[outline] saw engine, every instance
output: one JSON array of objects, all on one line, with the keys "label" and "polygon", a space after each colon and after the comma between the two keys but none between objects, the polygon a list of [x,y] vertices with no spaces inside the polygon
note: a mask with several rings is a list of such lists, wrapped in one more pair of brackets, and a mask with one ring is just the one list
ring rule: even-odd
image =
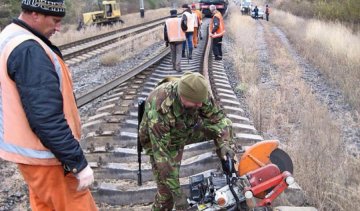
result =
[{"label": "saw engine", "polygon": [[291,159],[285,152],[278,148],[279,142],[274,140],[260,142],[248,148],[241,157],[236,168],[234,159],[228,157],[228,159],[222,163],[223,171],[213,171],[206,175],[201,174],[190,177],[190,197],[188,200],[189,205],[196,210],[203,211],[228,210],[240,211],[243,210],[271,210],[272,202],[290,185],[294,183],[294,179],[292,175],[293,167]]}]

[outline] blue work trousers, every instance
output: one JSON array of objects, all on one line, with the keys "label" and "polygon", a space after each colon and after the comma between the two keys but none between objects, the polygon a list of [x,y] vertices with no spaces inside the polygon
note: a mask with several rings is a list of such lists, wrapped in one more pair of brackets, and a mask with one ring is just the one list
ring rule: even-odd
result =
[{"label": "blue work trousers", "polygon": [[184,52],[186,47],[186,43],[187,41],[189,52],[192,52],[193,48],[193,41],[192,43],[193,37],[193,32],[187,32],[185,33],[186,37],[186,41],[184,41],[182,45],[182,51]]}]

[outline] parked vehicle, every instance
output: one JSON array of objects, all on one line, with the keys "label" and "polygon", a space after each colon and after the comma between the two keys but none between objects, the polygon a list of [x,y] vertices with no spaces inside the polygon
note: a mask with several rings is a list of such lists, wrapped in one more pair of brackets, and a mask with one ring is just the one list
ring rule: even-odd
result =
[{"label": "parked vehicle", "polygon": [[252,10],[252,5],[251,1],[244,1],[242,2],[240,8],[241,6],[241,12],[243,15],[247,14],[245,15],[250,15],[250,13]]}]

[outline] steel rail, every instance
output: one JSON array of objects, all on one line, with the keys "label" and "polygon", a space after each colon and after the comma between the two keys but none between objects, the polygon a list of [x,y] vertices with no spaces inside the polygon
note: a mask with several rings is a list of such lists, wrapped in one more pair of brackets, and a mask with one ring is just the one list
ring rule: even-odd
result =
[{"label": "steel rail", "polygon": [[155,56],[134,68],[127,71],[122,75],[115,79],[105,84],[100,86],[89,92],[81,96],[76,99],[78,108],[82,107],[83,106],[97,98],[113,89],[146,69],[152,65],[156,63],[166,56],[166,55],[170,53],[170,49],[169,48],[165,48],[165,49]]},{"label": "steel rail", "polygon": [[165,19],[169,17],[168,15],[167,17],[165,17],[153,20],[148,22],[135,25],[119,29],[108,32],[93,36],[83,39],[79,40],[64,44],[59,46],[60,50],[62,51],[69,48],[86,43],[105,37],[109,36],[130,30],[150,24],[165,20]]},{"label": "steel rail", "polygon": [[[89,44],[88,46],[81,48],[81,46],[77,49],[71,52],[66,52],[66,50],[64,50],[63,56],[64,60],[69,60],[75,57],[89,52],[95,49],[99,49],[100,48],[116,42],[129,36],[135,33],[141,33],[158,26],[163,24],[163,22],[158,22],[145,26],[141,26],[141,28],[136,30],[128,30],[125,34],[117,36],[115,35],[107,39],[100,41],[93,45]],[[93,40],[94,43],[99,40]]]}]

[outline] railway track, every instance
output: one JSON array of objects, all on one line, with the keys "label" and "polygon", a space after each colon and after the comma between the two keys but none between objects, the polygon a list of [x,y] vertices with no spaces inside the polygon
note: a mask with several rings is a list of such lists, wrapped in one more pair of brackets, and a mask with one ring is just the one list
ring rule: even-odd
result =
[{"label": "railway track", "polygon": [[[125,78],[115,79],[111,85],[105,85],[97,94],[91,93],[79,102],[79,106],[84,105],[95,97],[104,94],[101,103],[92,116],[89,117],[83,125],[83,131],[84,137],[81,141],[81,145],[95,174],[95,181],[92,191],[97,203],[120,206],[147,203],[152,202],[155,194],[156,188],[153,178],[148,156],[142,154],[142,172],[143,186],[137,186],[137,173],[138,169],[137,156],[137,109],[138,101],[146,98],[160,80],[169,75],[178,76],[183,75],[172,69],[170,54],[167,50],[141,67],[132,69]],[[181,63],[183,71],[202,72],[210,82],[212,93],[229,118],[233,121],[233,128],[236,139],[236,144],[244,146],[263,140],[249,120],[242,115],[244,111],[240,108],[240,104],[231,87],[221,61],[215,61],[210,50],[211,43],[205,39],[200,41],[198,48],[194,49],[192,60],[182,59]],[[220,167],[220,163],[215,153],[215,148],[212,140],[185,146],[180,178],[182,188],[187,189],[188,177],[195,174],[212,170]],[[204,29],[203,34],[207,37]]]},{"label": "railway track", "polygon": [[121,46],[125,39],[130,37],[135,38],[141,35],[146,32],[150,32],[158,27],[160,27],[164,24],[164,20],[169,17],[164,17],[144,23],[120,29],[94,36],[80,40],[69,43],[59,46],[60,50],[62,51],[64,60],[69,66],[77,64],[81,62],[94,56],[110,50],[117,47]]}]

